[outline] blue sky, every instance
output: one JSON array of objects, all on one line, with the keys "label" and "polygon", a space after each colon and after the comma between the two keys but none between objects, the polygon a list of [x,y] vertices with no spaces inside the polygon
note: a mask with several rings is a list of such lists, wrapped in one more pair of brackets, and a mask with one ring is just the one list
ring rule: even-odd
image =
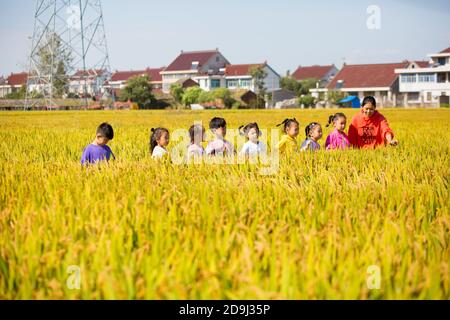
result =
[{"label": "blue sky", "polygon": [[[437,52],[450,46],[450,0],[409,1],[405,0],[384,1],[370,0],[313,1],[299,0],[191,0],[167,0],[163,1],[145,0],[108,0],[102,1],[112,70],[138,69],[168,65],[182,50],[219,49],[231,63],[250,63],[266,61],[283,76],[289,68],[293,72],[298,65],[327,64],[335,63],[339,68],[344,60],[348,63],[398,62],[407,59],[426,59],[426,54]],[[33,19],[36,0],[2,0],[0,15],[0,76],[25,69],[30,36],[33,30]],[[365,24],[369,16],[366,11],[369,5],[377,5],[381,11],[381,29],[369,30]]]}]

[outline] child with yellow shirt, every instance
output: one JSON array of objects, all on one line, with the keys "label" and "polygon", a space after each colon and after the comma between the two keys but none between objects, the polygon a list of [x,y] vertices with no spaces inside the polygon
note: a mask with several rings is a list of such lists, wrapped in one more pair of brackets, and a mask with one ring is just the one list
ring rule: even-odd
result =
[{"label": "child with yellow shirt", "polygon": [[277,149],[278,149],[280,153],[285,154],[291,153],[299,150],[298,145],[296,138],[299,133],[299,122],[294,118],[292,119],[286,119],[276,127],[283,126],[283,132],[284,134],[281,138],[277,145]]}]

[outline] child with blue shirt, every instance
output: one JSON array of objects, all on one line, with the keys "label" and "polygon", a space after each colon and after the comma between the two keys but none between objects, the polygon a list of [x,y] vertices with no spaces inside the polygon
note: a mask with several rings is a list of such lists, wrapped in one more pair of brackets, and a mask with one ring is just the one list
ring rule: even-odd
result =
[{"label": "child with blue shirt", "polygon": [[102,161],[109,161],[111,157],[115,160],[115,157],[111,149],[107,145],[109,141],[113,139],[114,135],[113,129],[111,125],[107,123],[103,123],[97,128],[95,140],[85,148],[82,155],[81,160],[81,165],[96,163]]}]

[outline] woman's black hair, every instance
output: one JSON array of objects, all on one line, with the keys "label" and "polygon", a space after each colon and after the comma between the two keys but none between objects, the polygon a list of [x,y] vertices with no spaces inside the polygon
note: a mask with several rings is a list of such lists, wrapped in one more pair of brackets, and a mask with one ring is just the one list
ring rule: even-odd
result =
[{"label": "woman's black hair", "polygon": [[290,119],[288,119],[282,120],[284,121],[277,125],[277,127],[278,127],[282,125],[284,125],[283,130],[286,134],[288,128],[294,123],[298,125],[299,125],[299,122],[294,118]]},{"label": "woman's black hair", "polygon": [[189,130],[190,139],[191,143],[194,143],[200,136],[200,142],[203,141],[203,136],[205,132],[205,128],[201,125],[199,124],[195,124],[190,127]]},{"label": "woman's black hair", "polygon": [[257,123],[255,121],[254,123],[250,123],[244,126],[245,125],[240,126],[238,130],[239,130],[239,134],[242,136],[247,136],[249,131],[254,128],[259,136],[261,136],[261,132]]},{"label": "woman's black hair", "polygon": [[102,123],[97,129],[96,134],[105,137],[110,140],[112,140],[114,136],[114,132],[112,126],[108,123]]},{"label": "woman's black hair", "polygon": [[346,120],[346,118],[345,114],[341,113],[335,113],[337,114],[330,115],[326,127],[328,127],[333,123],[339,119],[341,118],[345,118]]},{"label": "woman's black hair", "polygon": [[372,96],[366,96],[363,100],[361,106],[363,106],[368,103],[371,103],[375,108],[376,106],[376,101],[374,97]]},{"label": "woman's black hair", "polygon": [[316,122],[312,122],[306,126],[305,129],[305,133],[307,138],[308,138],[311,131],[318,125],[320,125],[320,124]]},{"label": "woman's black hair", "polygon": [[154,149],[157,145],[157,141],[161,138],[162,135],[165,131],[168,135],[169,133],[168,129],[160,127],[157,128],[153,128],[151,129],[150,144],[150,152],[152,153]]}]

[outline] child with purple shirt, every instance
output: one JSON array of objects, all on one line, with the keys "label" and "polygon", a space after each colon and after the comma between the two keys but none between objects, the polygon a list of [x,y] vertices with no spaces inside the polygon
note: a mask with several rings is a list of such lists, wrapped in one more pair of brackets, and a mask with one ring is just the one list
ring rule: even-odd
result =
[{"label": "child with purple shirt", "polygon": [[107,145],[108,142],[113,139],[114,135],[113,129],[111,125],[107,123],[102,123],[97,129],[95,138],[93,142],[84,149],[81,159],[81,165],[96,163],[102,161],[109,161],[111,157],[115,160],[115,157],[111,150]]}]

